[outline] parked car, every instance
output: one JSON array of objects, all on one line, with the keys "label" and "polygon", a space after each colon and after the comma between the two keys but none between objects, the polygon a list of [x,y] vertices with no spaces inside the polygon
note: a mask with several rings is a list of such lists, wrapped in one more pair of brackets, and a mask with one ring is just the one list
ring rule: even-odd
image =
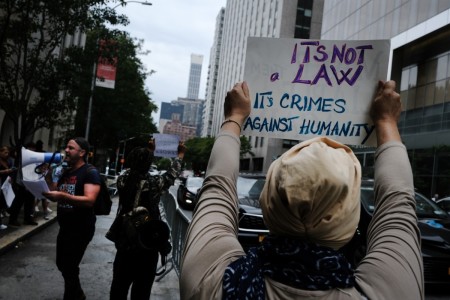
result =
[{"label": "parked car", "polygon": [[440,199],[436,201],[436,203],[439,207],[445,211],[450,215],[450,197],[447,197]]},{"label": "parked car", "polygon": [[[260,205],[259,200],[266,178],[265,174],[241,173],[237,179],[237,192],[239,204],[239,213],[238,217],[239,221],[239,226],[238,239],[246,252],[251,247],[257,246],[267,236],[269,232],[263,221],[262,211]],[[197,194],[197,190],[195,190],[195,197],[193,194],[188,196],[193,198],[193,205],[190,207],[194,208],[198,200]],[[188,177],[188,182],[191,177]]]},{"label": "parked car", "polygon": [[199,177],[187,176],[186,180],[182,180],[177,191],[177,200],[178,204],[181,208],[189,210],[193,210],[196,204],[195,200],[198,190],[202,186],[204,179],[203,177]]},{"label": "parked car", "polygon": [[[424,275],[425,283],[430,284],[450,284],[450,216],[432,201],[416,191],[415,195],[416,205],[416,212],[418,219],[418,226],[421,233],[421,246],[424,268]],[[342,249],[349,260],[355,267],[357,266],[366,253],[367,235],[367,229],[375,210],[373,181],[363,181],[361,188],[361,216],[356,233],[350,242]]]},{"label": "parked car", "polygon": [[260,205],[259,198],[265,183],[266,178],[265,174],[247,174],[241,173],[237,179],[237,192],[239,203],[239,213],[238,217],[239,221],[239,226],[238,239],[246,252],[251,247],[257,246],[267,236],[269,232],[263,221],[262,212]]},{"label": "parked car", "polygon": [[185,182],[188,177],[193,176],[194,176],[194,172],[191,170],[184,170],[182,171],[181,171],[179,176],[178,178],[183,182]]}]

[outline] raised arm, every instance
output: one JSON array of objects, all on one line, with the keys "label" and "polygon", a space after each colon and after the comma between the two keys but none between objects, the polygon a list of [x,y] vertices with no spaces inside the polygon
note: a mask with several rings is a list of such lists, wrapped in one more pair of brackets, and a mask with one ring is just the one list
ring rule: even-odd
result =
[{"label": "raised arm", "polygon": [[225,99],[224,114],[225,120],[222,125],[213,147],[207,169],[205,181],[199,195],[199,200],[186,236],[182,260],[180,283],[180,291],[181,299],[220,299],[222,288],[222,278],[226,267],[233,261],[245,254],[237,239],[238,223],[238,213],[236,183],[239,168],[240,132],[243,124],[250,111],[250,98],[246,82],[236,84]]},{"label": "raised arm", "polygon": [[415,203],[412,171],[405,147],[402,143],[397,124],[401,111],[400,95],[395,92],[395,81],[379,82],[377,93],[372,104],[371,114],[376,130],[378,147],[375,156],[375,211],[368,232],[367,254],[356,271],[356,280],[363,293],[370,299],[424,299],[423,267],[420,246],[420,233],[417,226],[417,217],[415,211]]}]

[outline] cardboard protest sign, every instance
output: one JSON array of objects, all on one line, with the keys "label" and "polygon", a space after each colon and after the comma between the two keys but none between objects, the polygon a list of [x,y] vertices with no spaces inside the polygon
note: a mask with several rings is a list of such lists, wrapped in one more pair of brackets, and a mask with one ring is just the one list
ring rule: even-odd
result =
[{"label": "cardboard protest sign", "polygon": [[370,104],[372,100],[379,80],[386,80],[389,60],[390,40],[339,41],[323,40],[309,40],[278,38],[266,38],[248,37],[244,79],[249,85],[252,102],[252,112],[244,125],[243,134],[289,139],[304,140],[317,136],[326,136],[346,144],[372,146],[376,144],[374,127],[369,116]]},{"label": "cardboard protest sign", "polygon": [[155,140],[155,151],[154,155],[158,157],[177,157],[178,155],[179,136],[175,135],[165,134],[154,134],[153,136]]}]

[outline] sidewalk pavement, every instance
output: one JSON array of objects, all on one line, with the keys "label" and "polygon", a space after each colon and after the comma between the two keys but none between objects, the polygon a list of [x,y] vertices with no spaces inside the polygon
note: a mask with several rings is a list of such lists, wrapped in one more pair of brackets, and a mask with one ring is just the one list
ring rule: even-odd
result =
[{"label": "sidewalk pavement", "polygon": [[[35,213],[35,220],[39,225],[27,225],[23,224],[23,209],[18,218],[19,222],[23,225],[16,227],[8,226],[9,217],[2,218],[2,223],[9,227],[6,229],[0,231],[0,255],[1,255],[12,249],[20,247],[21,242],[44,229],[50,225],[57,221],[56,203],[50,202],[48,207],[53,211],[49,216],[49,220],[45,220],[42,210],[41,204],[39,201],[39,207],[40,211]],[[168,272],[162,277],[157,277],[152,287],[151,300],[175,300],[180,299],[179,290],[179,282],[178,276],[174,268],[172,268],[172,262],[170,261],[166,263]],[[114,216],[118,198],[114,198],[113,201],[114,202],[113,207],[114,211],[111,211],[110,216]]]},{"label": "sidewalk pavement", "polygon": [[0,255],[8,251],[17,246],[24,240],[25,240],[32,235],[44,229],[48,226],[52,224],[56,221],[56,203],[50,202],[48,206],[52,211],[48,216],[49,220],[44,220],[44,215],[42,209],[41,202],[39,202],[39,206],[40,211],[35,213],[35,220],[39,225],[27,225],[23,224],[23,207],[18,217],[18,221],[22,225],[17,227],[8,225],[9,221],[9,217],[3,217],[1,222],[9,228],[0,231]]}]

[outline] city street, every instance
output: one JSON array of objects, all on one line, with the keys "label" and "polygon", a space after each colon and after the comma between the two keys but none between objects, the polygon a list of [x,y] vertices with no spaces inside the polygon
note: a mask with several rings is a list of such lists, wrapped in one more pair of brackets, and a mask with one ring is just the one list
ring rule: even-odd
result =
[{"label": "city street", "polygon": [[[32,300],[36,299],[49,300],[62,299],[64,288],[63,278],[55,265],[56,241],[59,225],[55,222],[19,245],[14,249],[0,256],[0,300]],[[115,198],[112,212],[110,216],[97,217],[96,230],[94,238],[88,247],[80,266],[80,276],[81,284],[88,299],[95,300],[104,300],[109,299],[109,292],[112,276],[112,272],[115,249],[113,243],[107,240],[104,236],[114,218],[117,205],[117,198]],[[153,285],[151,298],[158,300],[179,300],[178,279],[176,272],[172,271]]]},{"label": "city street", "polygon": [[[31,300],[38,299],[47,300],[62,299],[63,291],[63,280],[55,264],[55,243],[59,225],[55,222],[21,243],[14,249],[0,256],[0,300]],[[81,272],[81,283],[88,299],[99,300],[109,300],[109,291],[112,275],[112,266],[115,253],[114,245],[104,237],[114,217],[117,206],[117,198],[115,198],[112,212],[110,216],[97,217],[97,226],[95,235],[87,250],[80,266]],[[153,285],[151,299],[162,300],[175,300],[180,298],[177,273],[173,270]],[[435,300],[450,299],[450,290],[446,288],[436,289],[427,287],[426,300]],[[170,189],[171,195],[176,195],[177,183]],[[192,212],[183,210],[183,214],[190,218],[192,217]]]}]

